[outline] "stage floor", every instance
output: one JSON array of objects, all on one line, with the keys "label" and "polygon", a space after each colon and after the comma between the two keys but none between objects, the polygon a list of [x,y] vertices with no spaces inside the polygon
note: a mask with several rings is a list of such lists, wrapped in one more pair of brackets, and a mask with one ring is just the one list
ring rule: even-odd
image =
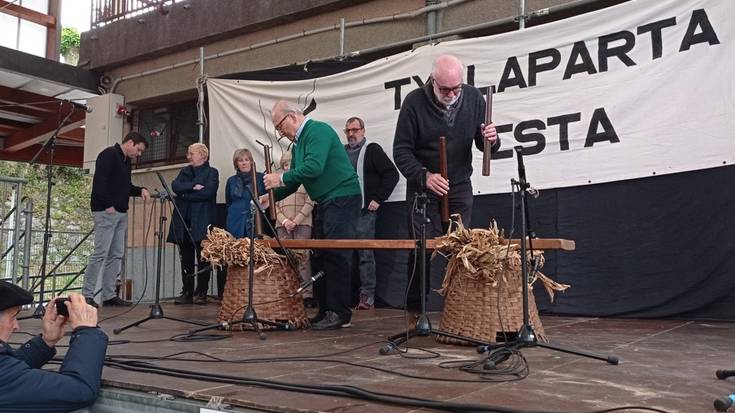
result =
[{"label": "stage floor", "polygon": [[[409,341],[412,357],[426,357],[415,349],[420,348],[438,353],[438,357],[420,359],[378,354],[387,336],[403,330],[405,325],[403,311],[382,309],[354,312],[352,327],[335,331],[317,331],[267,332],[267,340],[260,340],[254,332],[234,332],[231,337],[219,341],[181,342],[166,340],[172,336],[187,332],[192,326],[169,320],[153,320],[115,336],[111,330],[147,316],[148,305],[140,305],[128,313],[103,321],[101,325],[111,338],[107,356],[165,356],[183,352],[199,352],[227,361],[208,362],[147,360],[156,365],[184,370],[315,385],[350,385],[373,391],[457,403],[481,404],[534,411],[586,411],[628,405],[654,407],[665,411],[694,413],[713,411],[713,399],[735,392],[735,380],[717,380],[714,373],[718,369],[735,369],[735,324],[668,320],[642,320],[554,317],[542,317],[545,330],[552,342],[599,353],[616,355],[622,361],[616,366],[600,361],[537,347],[521,349],[530,369],[527,379],[510,382],[449,382],[441,380],[482,380],[476,375],[438,366],[443,362],[464,359],[481,359],[474,347],[441,344],[428,337],[418,337]],[[201,380],[178,378],[106,367],[103,374],[104,386],[144,392],[157,392],[204,401],[214,398],[232,406],[275,412],[313,411],[366,412],[409,412],[417,409],[337,396],[310,394]],[[215,320],[218,302],[211,301],[207,306],[176,306],[165,302],[164,309],[167,316],[211,322]],[[326,355],[321,361],[275,361],[237,364],[235,360],[261,358],[310,357]],[[37,332],[41,324],[37,319],[20,322],[23,332]],[[122,313],[121,309],[102,308],[100,319]],[[10,339],[15,343],[25,341],[28,337],[19,332]],[[180,357],[203,360],[203,355],[185,353]],[[347,362],[388,370],[382,371],[340,363]],[[431,314],[432,325],[438,326],[440,314]],[[422,377],[427,379],[400,377],[398,373]],[[210,334],[227,334],[214,329]]]}]

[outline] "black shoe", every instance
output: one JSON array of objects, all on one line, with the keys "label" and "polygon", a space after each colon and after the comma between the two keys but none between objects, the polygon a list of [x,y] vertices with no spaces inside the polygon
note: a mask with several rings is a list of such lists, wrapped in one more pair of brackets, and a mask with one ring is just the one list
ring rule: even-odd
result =
[{"label": "black shoe", "polygon": [[102,305],[105,307],[111,306],[124,307],[131,306],[132,304],[131,302],[123,300],[118,297],[114,297],[114,298],[107,300],[104,301]]},{"label": "black shoe", "polygon": [[309,320],[310,324],[312,324],[312,325],[319,322],[325,317],[325,313],[324,312],[320,310],[314,317],[310,317]]},{"label": "black shoe", "polygon": [[85,300],[87,304],[95,308],[99,308],[99,306],[94,299],[95,298],[89,297],[85,297]]},{"label": "black shoe", "polygon": [[311,328],[314,330],[334,330],[349,327],[351,324],[349,320],[345,321],[336,313],[332,311],[326,311],[324,318],[322,320],[312,324]]},{"label": "black shoe", "polygon": [[308,297],[303,299],[303,303],[305,308],[317,308],[318,304],[317,300],[315,298],[311,297]]},{"label": "black shoe", "polygon": [[193,298],[191,293],[188,293],[184,292],[178,297],[174,300],[174,304],[178,305],[189,304],[193,304]]},{"label": "black shoe", "polygon": [[200,294],[196,294],[193,298],[193,303],[195,304],[202,305],[206,305],[207,303],[207,294],[205,293],[198,293]]}]

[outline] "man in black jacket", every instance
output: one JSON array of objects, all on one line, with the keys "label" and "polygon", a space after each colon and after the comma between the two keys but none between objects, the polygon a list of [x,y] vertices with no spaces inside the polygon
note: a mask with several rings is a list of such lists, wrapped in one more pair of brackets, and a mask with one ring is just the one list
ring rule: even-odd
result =
[{"label": "man in black jacket", "polygon": [[[480,91],[474,87],[463,83],[463,67],[459,59],[450,55],[441,55],[434,61],[431,76],[424,86],[409,93],[403,102],[399,113],[394,140],[393,157],[398,168],[407,180],[406,200],[411,208],[414,194],[422,191],[421,185],[425,182],[428,195],[427,215],[431,222],[426,229],[427,239],[441,235],[443,231],[440,215],[440,196],[449,195],[449,215],[459,213],[468,227],[472,216],[473,193],[471,180],[473,155],[472,150],[473,143],[482,152],[485,139],[491,143],[493,153],[499,149],[500,145],[494,123],[485,125],[485,101]],[[410,285],[407,308],[414,311],[420,307],[418,274],[414,274]],[[427,267],[427,292],[431,284],[439,286],[446,261]],[[446,136],[448,180],[441,177],[439,167],[439,136]],[[421,219],[412,208],[409,214],[413,226],[411,238],[418,237]]]},{"label": "man in black jacket", "polygon": [[[17,316],[23,306],[32,302],[34,296],[21,288],[5,281],[0,281],[0,412],[70,412],[92,405],[98,397],[108,338],[97,326],[97,310],[86,303],[82,295],[71,293],[68,301],[62,304],[68,308],[69,318],[57,313],[54,299],[47,305],[43,319],[42,334],[34,337],[15,350],[8,343],[11,336],[19,327]],[[68,349],[58,372],[43,370],[40,368],[56,355],[56,343],[62,339],[68,326],[72,331]]]},{"label": "man in black jacket", "polygon": [[[370,142],[366,139],[364,121],[357,117],[352,117],[347,120],[344,131],[348,142],[344,147],[353,166],[356,170],[362,191],[362,207],[357,226],[357,237],[363,239],[375,239],[375,226],[377,211],[381,204],[389,198],[399,179],[398,171],[393,163],[378,143]],[[374,308],[374,299],[376,283],[375,264],[373,250],[356,250],[359,258],[360,288],[360,296],[356,310],[365,310]]]},{"label": "man in black jacket", "polygon": [[126,135],[121,144],[116,144],[103,150],[96,159],[91,198],[91,208],[95,225],[94,251],[90,257],[85,275],[82,293],[90,305],[97,306],[94,300],[95,290],[98,279],[102,273],[102,302],[104,306],[128,306],[132,304],[117,297],[115,289],[117,277],[121,269],[121,263],[124,253],[128,219],[127,213],[130,196],[140,196],[146,201],[150,200],[150,194],[147,189],[133,185],[131,181],[131,161],[141,156],[148,144],[144,137],[136,132],[131,132]]}]

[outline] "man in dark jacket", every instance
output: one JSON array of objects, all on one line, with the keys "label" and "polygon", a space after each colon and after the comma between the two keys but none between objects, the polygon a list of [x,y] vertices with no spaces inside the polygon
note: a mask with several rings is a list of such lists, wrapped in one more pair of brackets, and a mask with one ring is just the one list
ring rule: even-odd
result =
[{"label": "man in dark jacket", "polygon": [[[485,125],[485,101],[480,91],[472,86],[463,83],[463,67],[459,59],[450,55],[441,55],[434,61],[431,76],[424,86],[409,93],[401,105],[394,139],[393,158],[398,168],[407,180],[406,198],[412,210],[409,214],[413,227],[413,234],[419,234],[421,220],[412,207],[414,193],[422,192],[421,184],[425,182],[428,195],[427,215],[431,222],[426,229],[427,239],[441,235],[443,231],[440,215],[440,196],[449,195],[449,214],[460,214],[465,224],[469,225],[472,215],[473,192],[471,180],[473,155],[472,150],[473,142],[479,150],[483,150],[485,139],[491,143],[493,153],[499,149],[500,145],[494,123]],[[410,285],[407,307],[414,312],[420,306],[418,274],[414,274]],[[427,266],[427,292],[431,284],[440,285],[445,262]],[[441,177],[439,167],[439,136],[446,136],[448,180]]]},{"label": "man in dark jacket", "polygon": [[[344,147],[351,162],[357,173],[363,196],[361,213],[357,223],[357,237],[363,239],[375,239],[375,226],[377,211],[381,204],[389,198],[399,179],[398,170],[379,144],[375,142],[370,142],[366,139],[364,121],[358,117],[352,117],[347,120],[344,131],[348,142]],[[374,308],[374,299],[376,284],[375,263],[373,250],[357,250],[359,261],[358,267],[360,275],[360,295],[356,310],[365,310]]]},{"label": "man in dark jacket", "polygon": [[[69,412],[92,405],[98,397],[101,381],[101,376],[108,338],[97,326],[97,310],[86,303],[82,295],[72,293],[65,304],[69,313],[69,318],[58,314],[54,300],[47,306],[43,319],[43,333],[33,338],[17,349],[13,349],[7,344],[13,332],[19,329],[17,318],[22,306],[32,302],[32,295],[18,286],[0,280],[0,412]],[[68,349],[58,372],[39,369],[56,355],[55,344],[63,338],[67,325],[73,329]]]},{"label": "man in dark jacket", "polygon": [[121,144],[116,144],[103,150],[96,159],[90,204],[95,225],[94,251],[90,257],[85,274],[82,292],[89,304],[95,306],[94,296],[98,278],[102,273],[102,302],[104,306],[128,306],[132,304],[118,297],[115,290],[117,277],[121,270],[121,263],[125,248],[125,237],[127,231],[129,196],[142,196],[145,202],[151,199],[147,189],[133,185],[131,181],[131,161],[139,157],[148,146],[147,141],[138,132],[131,132],[126,135]]}]

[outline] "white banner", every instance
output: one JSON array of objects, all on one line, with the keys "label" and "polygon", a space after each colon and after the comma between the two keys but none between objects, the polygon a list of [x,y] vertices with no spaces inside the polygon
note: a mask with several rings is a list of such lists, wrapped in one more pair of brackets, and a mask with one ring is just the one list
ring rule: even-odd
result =
[{"label": "white banner", "polygon": [[[275,146],[273,158],[277,165],[280,153],[269,111],[275,101],[282,98],[317,106],[310,116],[329,123],[341,134],[346,119],[354,115],[365,119],[367,138],[381,144],[390,157],[400,101],[429,77],[432,60],[440,54],[453,53],[468,67],[465,81],[481,88],[495,85],[493,115],[503,144],[494,158],[491,177],[481,177],[482,153],[475,150],[473,184],[478,194],[510,192],[510,179],[518,175],[512,148],[522,144],[528,181],[540,189],[593,184],[715,167],[732,164],[735,146],[735,83],[734,56],[735,24],[726,22],[735,14],[735,2],[728,0],[638,0],[552,23],[500,35],[440,43],[379,60],[352,70],[314,80],[280,82],[210,79],[208,83],[212,164],[218,168],[223,179],[233,171],[231,156],[238,147],[253,149],[262,168],[262,151],[256,140]],[[405,200],[405,182],[402,178],[390,200]],[[287,139],[280,140],[285,149]]]}]

